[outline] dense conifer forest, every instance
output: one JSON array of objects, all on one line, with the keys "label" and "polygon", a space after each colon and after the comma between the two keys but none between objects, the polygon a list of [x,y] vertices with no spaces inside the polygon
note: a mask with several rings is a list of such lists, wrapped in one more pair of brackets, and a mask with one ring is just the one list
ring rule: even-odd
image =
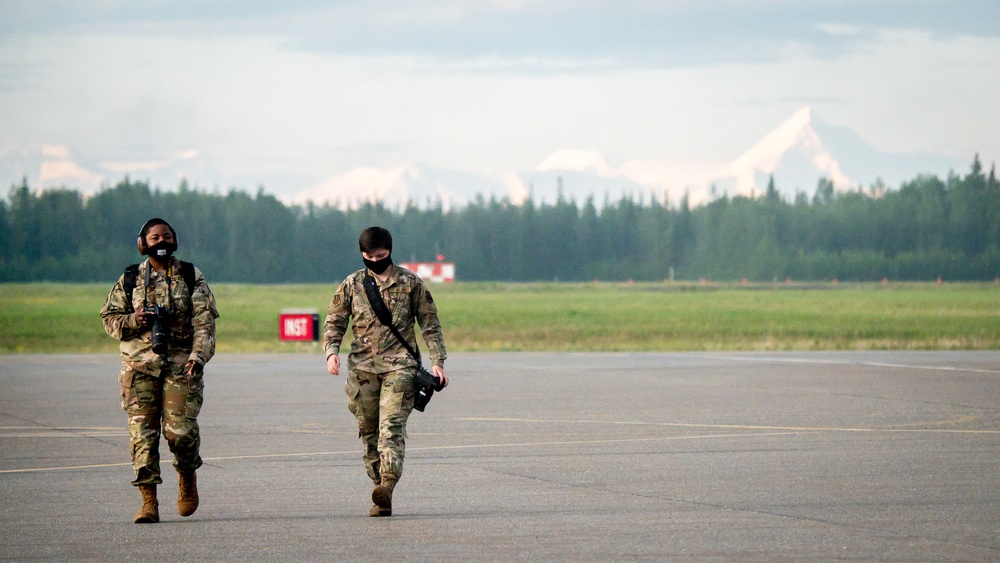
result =
[{"label": "dense conifer forest", "polygon": [[812,198],[801,192],[791,202],[780,197],[772,182],[758,197],[726,196],[692,208],[685,199],[672,207],[641,195],[608,202],[562,200],[549,204],[480,198],[464,207],[446,210],[439,206],[389,209],[377,204],[347,211],[327,206],[288,206],[260,189],[255,195],[236,189],[224,194],[193,188],[182,182],[176,190],[165,190],[127,179],[87,197],[71,189],[34,190],[24,181],[11,187],[7,201],[0,202],[0,281],[108,281],[115,279],[128,264],[140,261],[134,245],[138,228],[151,216],[163,217],[177,229],[180,246],[177,255],[198,265],[211,281],[265,283],[338,282],[361,265],[356,239],[364,226],[383,225],[395,235],[395,261],[433,261],[440,254],[456,265],[456,279],[469,281],[710,280],[716,281],[829,280],[993,280],[1000,275],[1000,189],[993,165],[987,174],[977,155],[967,173],[944,177],[920,176],[894,189],[878,185],[847,192],[836,192],[830,182],[821,179]]}]

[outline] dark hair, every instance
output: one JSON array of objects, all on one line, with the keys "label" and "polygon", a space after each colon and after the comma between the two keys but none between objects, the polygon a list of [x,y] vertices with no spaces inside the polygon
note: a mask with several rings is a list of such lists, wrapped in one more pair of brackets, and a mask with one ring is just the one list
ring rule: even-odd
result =
[{"label": "dark hair", "polygon": [[392,252],[392,237],[387,229],[377,226],[372,226],[363,230],[359,238],[359,247],[361,252],[369,254],[375,250],[382,249]]},{"label": "dark hair", "polygon": [[160,225],[166,225],[170,231],[175,241],[177,238],[176,233],[172,227],[164,220],[160,218],[151,218],[142,227],[139,233],[139,235],[144,245],[146,242],[146,236],[148,232],[153,226]]}]

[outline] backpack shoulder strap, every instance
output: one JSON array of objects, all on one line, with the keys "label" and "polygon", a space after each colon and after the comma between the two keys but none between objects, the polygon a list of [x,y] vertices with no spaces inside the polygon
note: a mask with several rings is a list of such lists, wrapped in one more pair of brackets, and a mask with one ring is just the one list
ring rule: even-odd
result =
[{"label": "backpack shoulder strap", "polygon": [[187,286],[189,295],[193,294],[196,281],[195,278],[195,269],[193,263],[184,261],[180,261],[180,273]]},{"label": "backpack shoulder strap", "polygon": [[126,295],[126,303],[130,305],[132,304],[132,297],[138,273],[139,264],[133,264],[125,268],[123,275],[123,289]]}]

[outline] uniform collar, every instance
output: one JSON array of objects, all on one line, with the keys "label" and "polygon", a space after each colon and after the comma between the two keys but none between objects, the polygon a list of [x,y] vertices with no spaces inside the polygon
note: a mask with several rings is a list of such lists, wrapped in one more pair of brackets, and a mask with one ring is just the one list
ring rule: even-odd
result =
[{"label": "uniform collar", "polygon": [[[166,265],[168,270],[170,270],[174,277],[179,270],[178,267],[178,259],[173,255],[169,257]],[[147,269],[152,271],[155,275],[160,273],[153,267],[151,262],[147,256],[147,259],[143,262],[142,266]]]},{"label": "uniform collar", "polygon": [[384,282],[379,279],[370,269],[366,268],[365,270],[366,274],[371,276],[376,282],[380,288],[386,288],[392,286],[397,282],[399,270],[396,264],[391,265],[391,272]]}]

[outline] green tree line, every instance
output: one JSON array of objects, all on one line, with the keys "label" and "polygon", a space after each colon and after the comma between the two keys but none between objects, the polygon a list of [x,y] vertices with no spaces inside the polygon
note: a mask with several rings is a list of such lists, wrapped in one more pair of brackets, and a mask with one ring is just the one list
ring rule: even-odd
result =
[{"label": "green tree line", "polygon": [[25,180],[11,188],[7,201],[0,202],[0,281],[108,281],[117,277],[126,265],[140,261],[134,245],[138,229],[147,218],[161,216],[176,228],[180,245],[179,256],[198,265],[211,280],[254,283],[337,282],[361,265],[356,242],[361,229],[377,223],[395,233],[395,261],[432,261],[440,254],[455,264],[459,280],[531,281],[708,279],[721,281],[822,280],[992,280],[1000,275],[1000,190],[993,165],[986,175],[977,155],[966,175],[919,176],[893,190],[880,185],[839,193],[828,180],[820,180],[813,198],[801,192],[791,202],[781,198],[772,181],[759,197],[723,196],[693,208],[685,197],[676,207],[631,196],[597,205],[592,197],[580,203],[560,197],[554,204],[527,201],[517,206],[504,199],[480,197],[466,206],[445,211],[442,207],[390,209],[376,203],[352,210],[317,205],[287,206],[261,189],[255,195],[235,189],[223,195],[191,188],[184,182],[169,192],[129,178],[88,197],[72,189],[33,191]]}]

